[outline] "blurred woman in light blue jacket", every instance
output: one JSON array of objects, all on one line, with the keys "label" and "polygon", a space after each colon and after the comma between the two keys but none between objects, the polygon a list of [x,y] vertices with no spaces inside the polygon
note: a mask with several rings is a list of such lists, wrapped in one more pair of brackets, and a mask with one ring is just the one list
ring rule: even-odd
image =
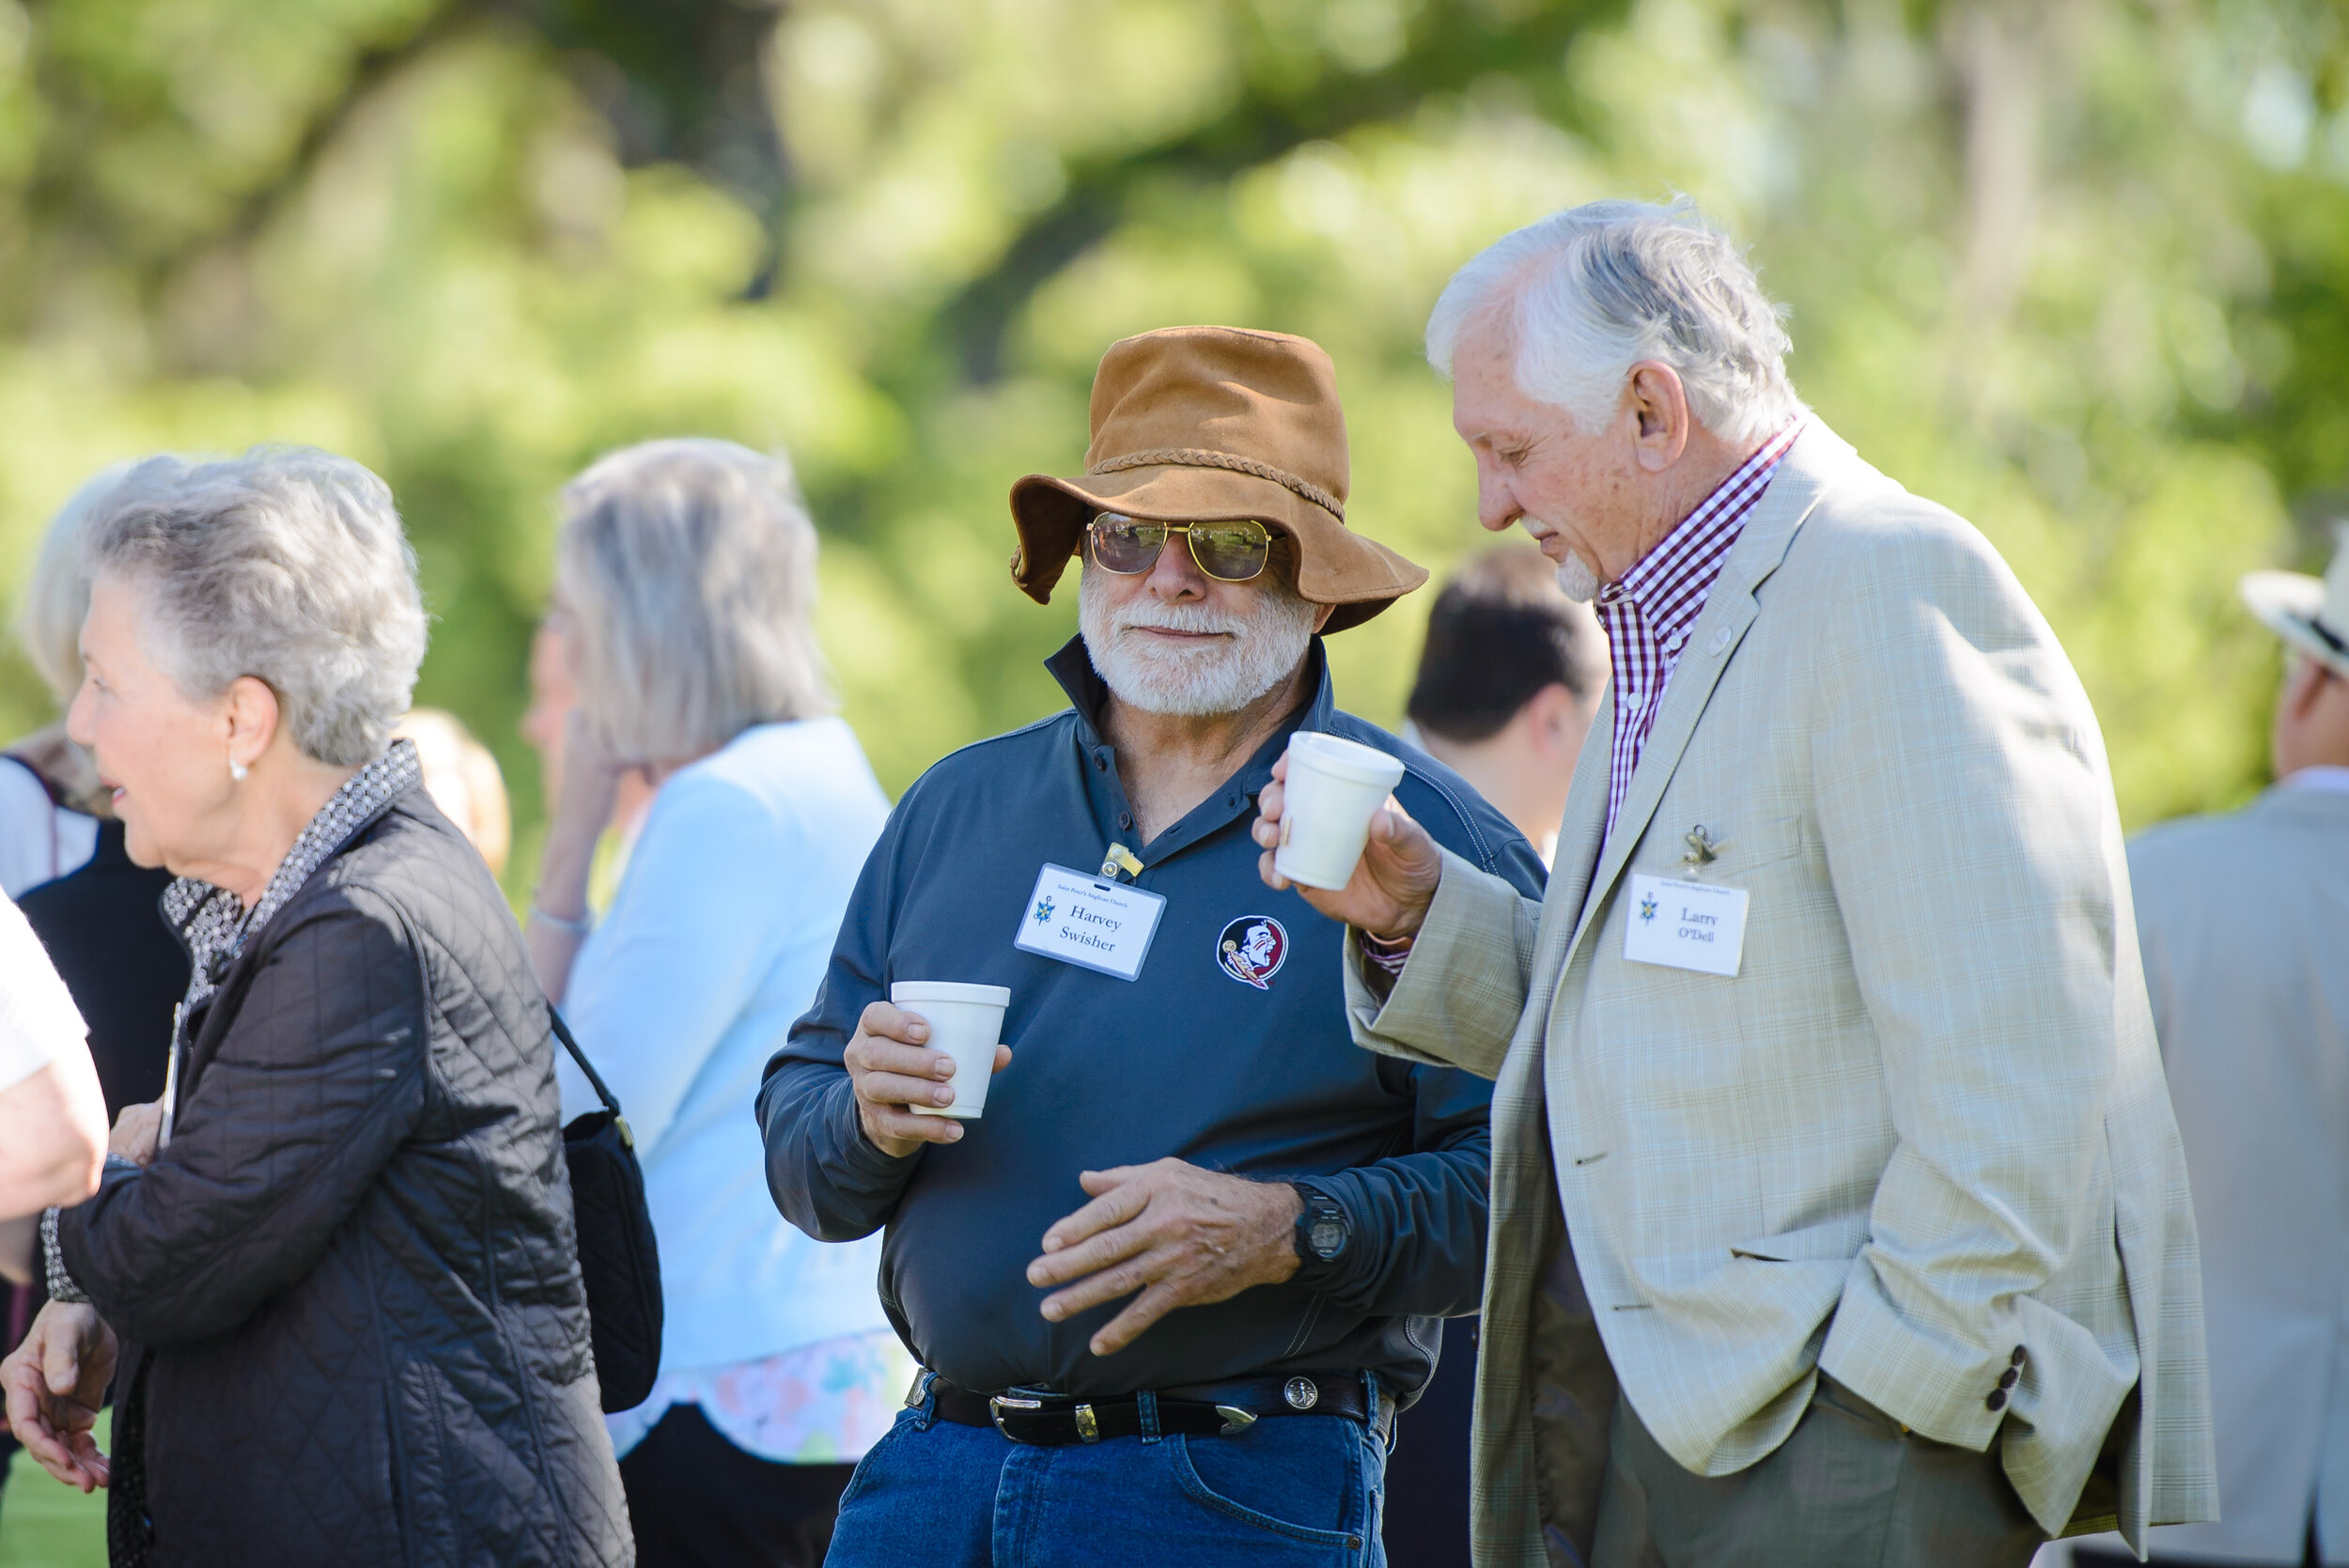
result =
[{"label": "blurred woman in light blue jacket", "polygon": [[[568,650],[579,697],[565,741],[563,778],[528,925],[540,979],[626,1111],[643,1167],[661,1262],[667,1318],[660,1379],[644,1405],[610,1418],[643,1564],[818,1564],[852,1464],[886,1430],[913,1371],[877,1299],[879,1239],[841,1246],[814,1243],[780,1218],[768,1195],[753,1105],[764,1063],[814,998],[854,881],[889,810],[851,729],[834,714],[812,623],[817,542],[786,462],[718,441],[662,441],[608,455],[565,489],[551,623]],[[656,788],[606,918],[595,924],[586,907],[590,867],[623,771],[643,771]],[[565,1117],[595,1108],[592,1091],[564,1061]]]}]

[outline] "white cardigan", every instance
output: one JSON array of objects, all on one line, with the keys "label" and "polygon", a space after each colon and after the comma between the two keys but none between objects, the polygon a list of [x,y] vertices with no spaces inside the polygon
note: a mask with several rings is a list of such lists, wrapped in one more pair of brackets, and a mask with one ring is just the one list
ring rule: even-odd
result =
[{"label": "white cardigan", "polygon": [[[655,796],[610,911],[580,949],[562,1012],[620,1103],[635,1138],[661,1255],[665,1308],[662,1373],[754,1361],[826,1339],[888,1327],[877,1295],[880,1237],[834,1246],[811,1240],[781,1218],[766,1188],[763,1147],[753,1107],[766,1062],[814,999],[855,880],[890,809],[849,726],[837,717],[757,726],[666,780]],[[566,1121],[599,1103],[568,1058],[558,1058]]]}]

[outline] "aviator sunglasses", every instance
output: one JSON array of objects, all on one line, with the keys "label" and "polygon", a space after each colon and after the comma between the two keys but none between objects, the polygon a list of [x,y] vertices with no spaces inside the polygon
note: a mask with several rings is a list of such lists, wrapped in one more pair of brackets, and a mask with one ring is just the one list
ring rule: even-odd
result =
[{"label": "aviator sunglasses", "polygon": [[1087,528],[1094,561],[1109,572],[1130,576],[1149,570],[1157,562],[1171,534],[1185,534],[1192,560],[1206,576],[1224,582],[1249,582],[1263,572],[1268,561],[1273,535],[1265,523],[1252,519],[1198,522],[1154,522],[1107,511],[1097,513]]}]

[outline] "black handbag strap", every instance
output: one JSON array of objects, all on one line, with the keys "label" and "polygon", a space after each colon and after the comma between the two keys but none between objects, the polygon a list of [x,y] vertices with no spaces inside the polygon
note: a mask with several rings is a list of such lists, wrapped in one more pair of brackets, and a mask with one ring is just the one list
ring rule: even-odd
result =
[{"label": "black handbag strap", "polygon": [[632,1148],[632,1138],[618,1102],[582,1049],[556,1009],[550,1004],[549,1015],[553,1032],[588,1081],[605,1109],[611,1113],[624,1139]]}]

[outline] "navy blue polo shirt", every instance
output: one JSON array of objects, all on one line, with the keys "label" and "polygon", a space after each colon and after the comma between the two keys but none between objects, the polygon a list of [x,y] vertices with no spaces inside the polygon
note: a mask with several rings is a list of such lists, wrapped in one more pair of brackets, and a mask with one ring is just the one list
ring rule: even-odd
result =
[{"label": "navy blue polo shirt", "polygon": [[[863,869],[816,1003],[770,1063],[758,1104],[771,1191],[783,1213],[812,1236],[847,1241],[887,1226],[879,1292],[892,1323],[923,1364],[974,1391],[1030,1386],[1102,1396],[1255,1375],[1374,1370],[1408,1400],[1431,1374],[1440,1318],[1478,1309],[1486,1239],[1490,1083],[1462,1072],[1377,1056],[1352,1045],[1342,1001],[1342,927],[1259,878],[1253,800],[1296,727],[1330,732],[1391,753],[1408,765],[1397,799],[1442,845],[1538,898],[1544,872],[1523,837],[1448,768],[1377,727],[1336,709],[1318,638],[1309,658],[1313,697],[1222,788],[1148,844],[1137,846],[1115,756],[1095,722],[1107,694],[1079,638],[1049,661],[1074,704],[1068,711],[948,755],[907,791]],[[1088,1202],[1078,1172],[1168,1157],[1262,1180],[1310,1176],[1347,1209],[1353,1239],[1336,1264],[1311,1263],[1290,1281],[1168,1314],[1122,1352],[1097,1358],[1087,1342],[1123,1302],[1049,1323],[1024,1273],[1049,1226]],[[1015,1054],[960,1141],[890,1157],[863,1137],[842,1057],[862,1011],[899,979],[994,984],[1011,990],[1003,1038]],[[1112,842],[1128,844],[1143,866],[1130,881],[1167,899],[1140,975],[1132,982],[1014,948],[1031,892],[1045,862],[1091,872]],[[1224,962],[1226,934],[1241,943],[1242,961]]]}]

